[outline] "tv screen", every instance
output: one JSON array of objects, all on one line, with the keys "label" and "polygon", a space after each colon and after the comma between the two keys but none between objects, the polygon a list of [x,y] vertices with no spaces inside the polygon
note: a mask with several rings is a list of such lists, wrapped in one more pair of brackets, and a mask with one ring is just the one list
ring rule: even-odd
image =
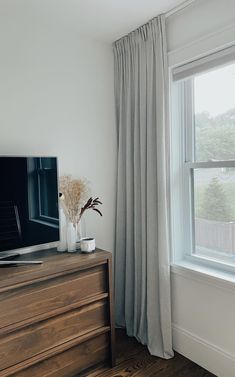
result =
[{"label": "tv screen", "polygon": [[59,224],[58,201],[57,159],[54,157],[0,157],[0,172],[1,176],[0,191],[0,252],[10,250],[48,243],[59,240]]}]

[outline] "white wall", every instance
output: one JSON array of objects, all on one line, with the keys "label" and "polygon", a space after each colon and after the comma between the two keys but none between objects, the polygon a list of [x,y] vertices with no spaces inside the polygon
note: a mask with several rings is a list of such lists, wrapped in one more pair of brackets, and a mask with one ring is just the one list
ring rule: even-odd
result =
[{"label": "white wall", "polygon": [[100,218],[96,213],[89,214],[86,222],[88,233],[96,237],[98,246],[108,249],[113,251],[114,237],[115,169],[116,159],[116,137],[114,121],[113,90],[113,63],[112,50],[110,45],[81,37],[71,30],[62,27],[56,19],[51,18],[50,22],[46,22],[38,10],[34,11],[33,3],[27,2],[32,7],[24,7],[21,1],[1,0],[0,7],[0,154],[23,155],[55,155],[59,157],[60,173],[72,173],[76,177],[85,177],[90,181],[93,194],[100,197],[104,203],[103,208],[104,217]]},{"label": "white wall", "polygon": [[[234,324],[235,316],[235,287],[234,283],[228,285],[224,284],[215,284],[215,280],[209,277],[204,279],[201,274],[186,273],[182,270],[173,269],[172,276],[173,335],[174,348],[181,353],[221,377],[235,377],[235,328]],[[231,45],[235,40],[235,0],[196,0],[192,5],[180,12],[171,16],[167,20],[167,25],[169,57],[169,63],[171,67],[188,61],[212,51]]]}]

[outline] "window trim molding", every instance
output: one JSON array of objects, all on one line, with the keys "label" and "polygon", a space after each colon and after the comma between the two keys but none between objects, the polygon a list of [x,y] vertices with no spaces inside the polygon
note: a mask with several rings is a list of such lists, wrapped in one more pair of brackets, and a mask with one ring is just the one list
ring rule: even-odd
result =
[{"label": "window trim molding", "polygon": [[215,288],[216,288],[231,292],[235,295],[235,279],[234,274],[226,272],[219,271],[209,267],[201,266],[184,261],[176,264],[172,263],[170,269],[173,274],[181,276],[186,279],[195,281],[201,283],[205,283]]},{"label": "window trim molding", "polygon": [[[170,204],[171,242],[172,262],[174,266],[178,265],[180,266],[184,263],[190,263],[191,266],[202,267],[207,271],[213,271],[217,274],[225,273],[226,274],[234,274],[235,270],[235,255],[234,262],[225,259],[216,261],[215,259],[194,254],[193,229],[192,221],[194,221],[192,206],[193,202],[191,199],[193,194],[192,190],[193,186],[190,182],[192,178],[192,170],[199,168],[218,168],[222,167],[235,168],[235,160],[218,161],[194,162],[194,147],[192,130],[193,112],[193,100],[192,91],[193,87],[191,81],[174,81],[172,76],[173,68],[170,76],[172,79],[170,83],[171,107],[170,137],[171,141],[170,160]],[[192,123],[188,134],[186,136],[186,125]],[[177,181],[178,187],[175,194],[175,181]],[[178,182],[175,177],[178,168]],[[177,199],[181,202],[176,204]],[[176,234],[179,230],[180,235]]]}]

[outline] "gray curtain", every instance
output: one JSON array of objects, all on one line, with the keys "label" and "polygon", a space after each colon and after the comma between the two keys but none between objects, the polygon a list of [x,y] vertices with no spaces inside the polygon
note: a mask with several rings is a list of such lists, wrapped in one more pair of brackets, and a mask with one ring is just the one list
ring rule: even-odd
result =
[{"label": "gray curtain", "polygon": [[167,68],[165,34],[165,21],[164,16],[159,16],[140,28],[114,43],[116,116],[118,133],[118,166],[115,263],[116,322],[118,326],[126,327],[128,335],[134,336],[141,342],[147,345],[151,354],[165,358],[173,357],[172,344],[170,290],[169,250],[168,235],[166,147],[166,141],[165,132],[167,120],[167,105],[168,99],[167,86]]}]

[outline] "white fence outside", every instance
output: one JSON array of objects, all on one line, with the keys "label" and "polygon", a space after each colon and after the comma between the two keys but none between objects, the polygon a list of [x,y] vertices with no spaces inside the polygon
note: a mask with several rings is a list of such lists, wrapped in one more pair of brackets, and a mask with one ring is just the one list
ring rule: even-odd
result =
[{"label": "white fence outside", "polygon": [[223,252],[229,254],[235,254],[235,223],[233,222],[227,223],[229,222],[221,222],[196,218],[195,221],[195,237],[196,245],[206,248]]}]

